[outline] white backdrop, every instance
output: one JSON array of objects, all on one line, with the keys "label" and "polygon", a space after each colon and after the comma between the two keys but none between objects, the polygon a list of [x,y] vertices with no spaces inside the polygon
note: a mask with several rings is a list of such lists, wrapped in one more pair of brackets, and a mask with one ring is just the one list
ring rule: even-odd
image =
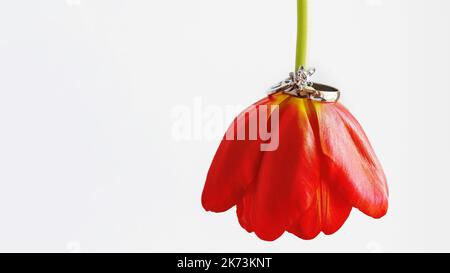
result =
[{"label": "white backdrop", "polygon": [[[449,118],[450,82],[450,0],[310,0],[310,64],[318,69],[316,80],[334,85],[343,90],[343,102],[363,124],[385,168],[390,187],[390,212],[381,220],[373,220],[354,210],[343,228],[332,237],[320,236],[312,241],[303,241],[289,234],[272,243],[264,242],[240,228],[234,210],[218,215],[204,213],[200,200],[204,179],[221,135],[202,132],[179,138],[173,133],[175,107],[200,112],[200,125],[208,118],[201,116],[208,107],[247,106],[265,95],[264,90],[293,70],[296,26],[296,1],[242,0],[153,0],[149,1],[77,0],[18,0],[0,2],[0,250],[6,251],[263,251],[309,252],[314,251],[450,251],[450,224],[449,203],[450,179],[448,163],[450,128]],[[222,119],[221,132],[232,117]]]}]

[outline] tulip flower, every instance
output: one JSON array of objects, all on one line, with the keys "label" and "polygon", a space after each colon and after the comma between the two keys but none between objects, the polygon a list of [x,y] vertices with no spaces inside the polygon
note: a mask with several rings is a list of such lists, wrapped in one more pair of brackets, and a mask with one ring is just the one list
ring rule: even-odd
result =
[{"label": "tulip flower", "polygon": [[[274,241],[287,231],[305,240],[313,239],[322,232],[327,235],[333,234],[340,229],[354,207],[372,218],[380,218],[386,214],[388,207],[388,191],[386,179],[379,161],[362,127],[349,111],[340,102],[326,103],[299,96],[278,92],[254,104],[251,109],[268,109],[268,114],[257,117],[259,126],[266,125],[278,133],[278,145],[275,149],[266,151],[261,149],[264,140],[250,138],[247,129],[245,139],[238,138],[239,130],[245,128],[256,128],[251,123],[253,115],[258,115],[258,111],[245,111],[233,121],[218,149],[210,167],[202,195],[202,204],[205,210],[218,213],[227,211],[235,206],[240,225],[249,232],[254,232],[261,240]],[[306,0],[298,0],[302,16],[299,20],[299,30],[304,30]],[[301,54],[297,53],[297,65],[304,62],[304,39],[298,43]],[[277,111],[277,123],[272,123],[273,111]]]},{"label": "tulip flower", "polygon": [[[257,236],[264,240],[275,240],[287,231],[292,233],[303,239],[313,239],[321,232],[332,234],[342,226],[353,207],[374,218],[379,218],[386,214],[388,193],[385,177],[379,162],[361,126],[345,107],[339,103],[322,103],[281,93],[277,93],[255,104],[256,107],[263,105],[279,105],[279,147],[274,151],[260,151],[261,141],[249,140],[223,140],[214,158],[208,174],[202,197],[202,204],[206,210],[214,212],[224,212],[236,205],[240,224],[249,232],[255,232]],[[245,118],[241,116],[235,119],[230,128],[236,135],[237,121]]]}]

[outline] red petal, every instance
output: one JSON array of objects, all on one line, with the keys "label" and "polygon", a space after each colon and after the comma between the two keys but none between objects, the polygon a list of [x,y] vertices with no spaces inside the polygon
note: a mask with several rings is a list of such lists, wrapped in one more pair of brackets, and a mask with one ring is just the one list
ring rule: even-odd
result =
[{"label": "red petal", "polygon": [[315,143],[314,133],[306,112],[306,100],[291,97],[280,108],[280,119],[279,130],[280,136],[278,150],[271,152],[265,152],[261,161],[261,166],[256,183],[252,186],[238,205],[237,213],[242,226],[249,231],[254,231],[260,239],[271,241],[280,237],[292,221],[296,219],[299,212],[307,210],[313,202],[320,177],[320,171],[317,167],[319,160]]},{"label": "red petal", "polygon": [[303,239],[308,240],[313,239],[322,231],[328,235],[332,234],[339,230],[350,214],[352,207],[339,193],[339,192],[333,189],[329,185],[329,180],[322,180],[320,186],[316,191],[316,197],[313,203],[309,209],[301,213],[295,221],[293,222],[288,231]]},{"label": "red petal", "polygon": [[[250,119],[249,115],[257,115],[257,111],[247,111],[251,108],[249,108],[236,118],[228,130],[226,135],[230,134],[234,135],[234,140],[228,140],[224,137],[216,153],[208,173],[202,196],[202,205],[207,211],[222,212],[227,210],[234,206],[241,198],[248,186],[254,181],[259,169],[260,161],[262,153],[260,147],[261,141],[257,140],[250,140],[248,136],[249,121]],[[290,96],[283,94],[278,94],[266,98],[252,105],[258,107],[262,105],[277,105]],[[237,126],[244,127],[247,134],[246,140],[238,140],[237,135],[238,130]]]},{"label": "red petal", "polygon": [[320,145],[321,141],[319,131],[319,122],[317,118],[316,109],[314,106],[315,102],[307,101],[307,109],[308,117],[314,129],[316,144],[316,150],[318,161],[315,167],[320,170],[320,176],[318,185],[313,194],[314,198],[312,204],[306,211],[302,211],[288,229],[288,231],[303,239],[309,240],[314,238],[322,231],[328,235],[335,233],[344,223],[350,214],[352,207],[348,201],[340,194],[339,190],[334,187],[334,181],[325,167],[326,159],[324,156]]},{"label": "red petal", "polygon": [[325,104],[315,103],[319,127],[321,146],[323,153],[327,160],[327,172],[331,180],[338,187],[338,189],[349,202],[364,213],[375,218],[380,218],[386,214],[388,206],[388,192],[386,179],[381,166],[361,126],[345,107],[339,104]]}]

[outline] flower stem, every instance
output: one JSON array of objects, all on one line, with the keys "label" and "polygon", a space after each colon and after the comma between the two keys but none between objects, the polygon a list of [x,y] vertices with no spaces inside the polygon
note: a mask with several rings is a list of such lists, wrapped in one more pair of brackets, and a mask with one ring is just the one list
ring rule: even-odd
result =
[{"label": "flower stem", "polygon": [[297,28],[297,36],[296,59],[296,71],[302,66],[306,66],[307,46],[307,29],[308,25],[307,8],[307,0],[297,0],[298,19]]}]

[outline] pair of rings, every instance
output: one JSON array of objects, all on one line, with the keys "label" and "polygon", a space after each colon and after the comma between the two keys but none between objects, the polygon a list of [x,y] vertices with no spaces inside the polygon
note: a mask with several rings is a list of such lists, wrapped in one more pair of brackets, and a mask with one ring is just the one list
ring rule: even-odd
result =
[{"label": "pair of rings", "polygon": [[310,81],[310,77],[315,73],[315,69],[304,70],[304,67],[300,67],[300,69],[295,73],[290,73],[289,78],[277,84],[269,89],[268,93],[273,94],[281,92],[287,93],[287,94],[301,98],[305,98],[320,102],[330,103],[337,102],[340,97],[340,91],[333,87],[327,85],[316,83]]}]

